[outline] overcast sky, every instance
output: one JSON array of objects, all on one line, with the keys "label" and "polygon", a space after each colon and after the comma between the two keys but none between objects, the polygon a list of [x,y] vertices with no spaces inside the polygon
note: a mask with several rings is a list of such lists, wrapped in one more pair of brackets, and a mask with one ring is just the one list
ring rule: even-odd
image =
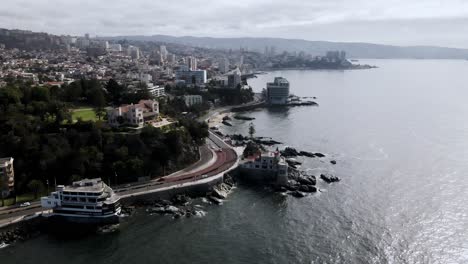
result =
[{"label": "overcast sky", "polygon": [[144,35],[163,34],[179,36],[252,37],[258,36],[353,42],[366,42],[401,45],[433,45],[468,48],[468,0],[240,0],[234,1],[214,0],[71,0],[1,0],[0,15],[0,27],[24,29],[60,34],[81,35],[88,32],[92,35],[108,36],[123,35]]}]

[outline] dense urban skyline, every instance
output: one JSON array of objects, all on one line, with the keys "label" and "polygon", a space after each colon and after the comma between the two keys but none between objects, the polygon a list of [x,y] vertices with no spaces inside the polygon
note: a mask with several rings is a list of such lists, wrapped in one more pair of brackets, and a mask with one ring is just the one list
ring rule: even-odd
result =
[{"label": "dense urban skyline", "polygon": [[4,3],[0,14],[0,23],[2,27],[24,29],[60,34],[70,34],[81,35],[88,32],[92,35],[108,36],[123,35],[141,35],[164,34],[178,36],[245,37],[274,37],[353,42],[367,42],[400,45],[432,45],[452,47],[468,48],[468,36],[460,34],[468,25],[468,3],[460,0],[445,0],[411,1],[393,0],[389,1],[377,0],[342,1],[338,0],[305,2],[297,0],[249,1],[209,1],[202,4],[194,0],[176,1],[159,1],[137,0],[130,3],[126,1],[118,0],[111,3],[93,1],[24,0]]}]

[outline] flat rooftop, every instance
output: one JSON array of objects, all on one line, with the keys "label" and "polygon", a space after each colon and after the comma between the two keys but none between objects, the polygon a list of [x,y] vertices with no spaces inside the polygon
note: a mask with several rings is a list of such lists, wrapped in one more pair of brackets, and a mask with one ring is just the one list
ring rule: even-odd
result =
[{"label": "flat rooftop", "polygon": [[65,186],[63,190],[65,191],[84,192],[102,192],[105,186],[106,186],[100,178],[96,178],[94,179],[85,179],[78,181],[74,182],[69,186]]}]

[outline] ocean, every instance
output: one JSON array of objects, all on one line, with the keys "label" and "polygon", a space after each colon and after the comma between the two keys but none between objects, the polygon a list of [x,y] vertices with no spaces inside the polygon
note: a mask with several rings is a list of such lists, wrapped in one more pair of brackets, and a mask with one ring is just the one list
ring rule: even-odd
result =
[{"label": "ocean", "polygon": [[[319,192],[300,199],[289,196],[282,196],[266,188],[240,184],[221,206],[206,204],[200,200],[194,201],[207,213],[204,217],[179,219],[175,220],[167,216],[150,215],[142,210],[124,220],[118,232],[67,239],[55,235],[45,234],[24,242],[20,242],[0,250],[1,263],[237,263],[468,263],[468,102],[468,61],[438,60],[362,60],[358,63],[376,65],[377,69],[340,71],[320,71],[294,70],[270,72],[248,81],[257,93],[278,75],[289,79],[292,94],[303,97],[317,97],[318,107],[305,106],[290,108],[260,109],[242,114],[256,119],[252,121],[233,120],[234,127],[222,127],[223,132],[247,134],[249,123],[254,122],[257,136],[270,137],[284,143],[280,147],[290,146],[301,150],[325,153],[326,158],[298,158],[303,164],[300,168],[318,175],[322,172],[329,172],[340,177],[343,181],[329,185],[319,180]],[[338,164],[332,165],[329,160],[336,160]]]}]

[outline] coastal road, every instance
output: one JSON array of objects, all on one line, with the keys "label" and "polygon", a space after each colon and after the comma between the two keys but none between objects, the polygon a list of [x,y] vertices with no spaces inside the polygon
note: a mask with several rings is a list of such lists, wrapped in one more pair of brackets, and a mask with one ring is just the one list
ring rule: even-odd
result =
[{"label": "coastal road", "polygon": [[[124,197],[149,192],[153,192],[160,189],[171,188],[176,188],[184,184],[188,183],[207,180],[211,177],[216,176],[225,171],[232,168],[236,164],[238,157],[235,151],[221,139],[210,131],[207,144],[201,152],[201,159],[187,168],[181,171],[175,173],[147,183],[121,188],[116,188],[114,191],[119,195]],[[15,208],[11,210],[4,210],[0,211],[0,226],[14,221],[21,217],[29,216],[44,211],[37,201],[29,207],[21,208]]]}]

